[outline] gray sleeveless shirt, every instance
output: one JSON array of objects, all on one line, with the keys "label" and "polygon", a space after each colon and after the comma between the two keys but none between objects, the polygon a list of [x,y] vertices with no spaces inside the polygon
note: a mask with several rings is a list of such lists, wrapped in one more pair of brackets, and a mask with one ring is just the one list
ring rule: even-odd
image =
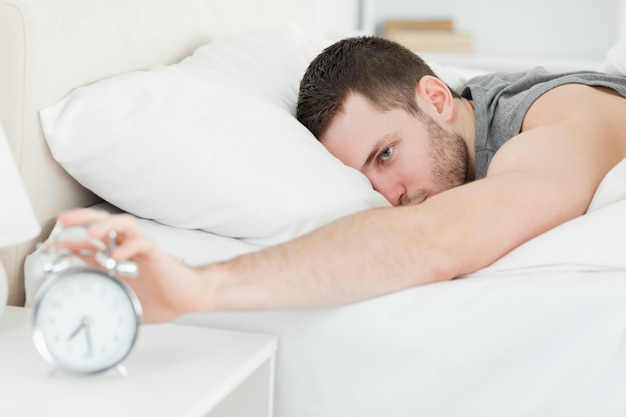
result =
[{"label": "gray sleeveless shirt", "polygon": [[593,72],[575,72],[563,74],[550,73],[542,68],[536,68],[530,71],[521,73],[498,73],[481,76],[472,79],[461,88],[460,93],[462,97],[472,100],[476,116],[476,141],[475,145],[476,163],[476,179],[480,179],[486,176],[489,165],[494,155],[504,143],[519,133],[526,113],[535,100],[549,90],[564,84],[581,84],[608,87],[626,98],[626,77]]}]

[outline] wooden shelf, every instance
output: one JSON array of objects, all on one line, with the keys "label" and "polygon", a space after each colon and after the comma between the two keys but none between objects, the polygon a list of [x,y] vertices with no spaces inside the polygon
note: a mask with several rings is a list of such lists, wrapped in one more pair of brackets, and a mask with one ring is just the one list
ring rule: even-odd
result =
[{"label": "wooden shelf", "polygon": [[452,20],[395,20],[386,22],[383,36],[388,39],[399,43],[416,52],[461,53],[472,53],[473,49],[473,41],[470,35],[455,33]]}]

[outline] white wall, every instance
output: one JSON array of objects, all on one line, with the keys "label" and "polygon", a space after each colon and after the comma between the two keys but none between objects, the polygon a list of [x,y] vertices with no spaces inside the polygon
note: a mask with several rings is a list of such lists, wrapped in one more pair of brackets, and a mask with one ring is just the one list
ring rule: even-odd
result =
[{"label": "white wall", "polygon": [[375,34],[375,16],[373,15],[374,7],[374,0],[316,0],[316,6],[315,21],[316,33],[323,38],[338,39],[347,36],[363,34]]},{"label": "white wall", "polygon": [[407,19],[452,18],[459,31],[473,35],[476,54],[483,55],[537,57],[548,57],[552,59],[580,59],[591,60],[602,59],[609,47],[615,43],[619,36],[626,36],[626,28],[618,29],[620,20],[626,25],[625,6],[620,8],[620,3],[626,3],[624,0],[522,0],[515,2],[504,0],[374,0],[374,17],[379,33],[383,23],[389,19]]},{"label": "white wall", "polygon": [[619,20],[618,33],[619,39],[623,41],[626,41],[626,0],[621,0],[620,2],[619,17],[618,15]]}]

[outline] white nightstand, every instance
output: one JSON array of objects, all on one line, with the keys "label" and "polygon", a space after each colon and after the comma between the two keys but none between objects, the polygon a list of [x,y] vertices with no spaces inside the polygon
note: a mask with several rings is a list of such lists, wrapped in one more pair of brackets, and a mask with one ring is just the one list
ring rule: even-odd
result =
[{"label": "white nightstand", "polygon": [[225,416],[272,416],[274,364],[277,339],[271,336],[172,324],[142,326],[136,345],[124,363],[129,375],[122,377],[115,371],[87,377],[72,377],[56,372],[51,374],[49,366],[37,353],[31,338],[31,308],[7,307],[0,318],[0,416],[64,416],[148,417]]}]

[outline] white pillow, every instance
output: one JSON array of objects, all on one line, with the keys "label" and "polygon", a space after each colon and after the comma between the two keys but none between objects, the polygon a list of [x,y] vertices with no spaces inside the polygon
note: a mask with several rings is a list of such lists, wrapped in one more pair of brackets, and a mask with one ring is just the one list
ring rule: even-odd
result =
[{"label": "white pillow", "polygon": [[299,83],[308,64],[321,50],[291,25],[267,31],[234,35],[219,39],[201,47],[190,57],[177,64],[124,74],[76,89],[60,102],[40,112],[44,132],[54,157],[75,179],[107,201],[133,214],[179,228],[200,229],[262,245],[272,245],[301,235],[337,218],[366,209],[389,206],[386,200],[374,190],[362,174],[340,163],[293,117]]}]

